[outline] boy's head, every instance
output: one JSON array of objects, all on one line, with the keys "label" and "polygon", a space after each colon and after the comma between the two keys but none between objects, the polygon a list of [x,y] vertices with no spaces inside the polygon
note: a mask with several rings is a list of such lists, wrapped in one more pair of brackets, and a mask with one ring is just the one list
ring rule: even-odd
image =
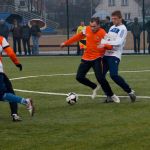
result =
[{"label": "boy's head", "polygon": [[110,17],[108,16],[106,16],[105,22],[108,23],[110,22]]},{"label": "boy's head", "polygon": [[122,18],[123,20],[121,11],[117,10],[118,11],[114,11],[111,16],[112,16],[112,20],[113,24],[117,26],[121,24],[122,24]]},{"label": "boy's head", "polygon": [[91,18],[90,25],[92,32],[94,32],[94,33],[98,31],[100,27],[100,21],[99,17],[93,17],[95,18]]},{"label": "boy's head", "polygon": [[84,21],[81,21],[80,24],[81,26],[85,26],[85,25]]},{"label": "boy's head", "polygon": [[136,23],[138,23],[138,18],[136,16],[134,19],[135,24]]}]

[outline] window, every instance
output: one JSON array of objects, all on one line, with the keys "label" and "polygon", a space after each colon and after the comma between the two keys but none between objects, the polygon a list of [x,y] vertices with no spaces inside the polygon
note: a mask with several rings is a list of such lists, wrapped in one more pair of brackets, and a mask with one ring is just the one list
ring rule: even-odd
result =
[{"label": "window", "polygon": [[129,4],[129,0],[122,0],[121,3],[122,6],[128,6]]},{"label": "window", "polygon": [[125,20],[130,20],[131,18],[131,14],[129,13],[125,13]]},{"label": "window", "polygon": [[115,6],[115,0],[108,0],[108,6]]}]

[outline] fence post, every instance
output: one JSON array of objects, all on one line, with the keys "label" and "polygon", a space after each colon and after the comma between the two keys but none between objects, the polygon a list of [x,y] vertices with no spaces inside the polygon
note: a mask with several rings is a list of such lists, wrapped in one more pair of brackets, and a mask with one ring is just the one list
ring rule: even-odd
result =
[{"label": "fence post", "polygon": [[93,15],[93,0],[91,0],[91,19]]},{"label": "fence post", "polygon": [[143,0],[143,6],[142,10],[143,16],[143,45],[144,55],[146,53],[145,48],[146,47],[145,40],[145,0]]},{"label": "fence post", "polygon": [[[66,0],[66,7],[67,21],[67,39],[69,39],[69,27],[70,29],[69,24],[69,4],[68,0]],[[68,45],[68,56],[70,53],[70,47]]]}]

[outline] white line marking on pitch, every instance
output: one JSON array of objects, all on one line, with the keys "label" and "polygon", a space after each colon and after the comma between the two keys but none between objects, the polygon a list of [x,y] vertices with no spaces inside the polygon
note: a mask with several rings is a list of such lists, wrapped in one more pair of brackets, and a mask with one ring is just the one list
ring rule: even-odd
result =
[{"label": "white line marking on pitch", "polygon": [[[9,79],[12,81],[18,80],[31,78],[46,77],[62,76],[72,76],[77,74],[75,73],[70,73],[66,74],[59,74],[43,75],[30,76],[22,77]],[[67,94],[63,93],[46,92],[34,91],[24,90],[16,89],[14,90],[18,92],[29,93],[40,94],[44,95],[48,95],[63,96],[67,96]],[[139,73],[146,72],[150,72],[150,70],[140,70],[138,71],[119,71],[122,73]],[[137,98],[148,99],[150,99],[150,96],[137,96]],[[79,94],[78,94],[79,96],[84,97],[91,97],[91,95]],[[118,96],[121,98],[128,98],[128,96]],[[105,97],[107,96],[101,95],[96,96],[99,97]],[[89,74],[93,74],[93,72],[89,72],[91,73],[87,73]]]},{"label": "white line marking on pitch", "polygon": [[[11,81],[18,80],[26,79],[31,78],[45,77],[49,77],[62,76],[73,76],[77,74],[75,73],[69,73],[67,74],[57,74],[45,75],[41,75],[29,76],[14,78],[10,79]],[[137,73],[150,72],[150,70],[139,70],[135,71],[120,71],[120,73]],[[93,72],[89,72],[91,73],[87,73],[90,74],[95,74]]]},{"label": "white line marking on pitch", "polygon": [[[62,96],[67,96],[67,94],[63,93],[57,93],[51,92],[47,92],[33,91],[27,90],[13,89],[18,92],[29,93],[37,94],[46,95]],[[146,99],[150,99],[150,96],[137,96],[137,98]],[[91,95],[81,94],[77,94],[81,97],[91,97]],[[96,96],[102,98],[107,97],[103,95],[98,95]],[[121,98],[127,98],[130,96],[118,96]]]}]

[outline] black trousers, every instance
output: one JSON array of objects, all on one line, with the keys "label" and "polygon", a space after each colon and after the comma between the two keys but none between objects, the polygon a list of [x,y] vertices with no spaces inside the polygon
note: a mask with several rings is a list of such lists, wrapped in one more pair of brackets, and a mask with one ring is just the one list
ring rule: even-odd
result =
[{"label": "black trousers", "polygon": [[24,38],[22,39],[24,51],[24,52],[26,56],[28,52],[29,55],[31,55],[30,44],[30,38],[26,39]]},{"label": "black trousers", "polygon": [[[15,94],[14,90],[13,89],[12,85],[9,79],[4,73],[0,73],[0,93],[2,94],[6,92],[9,93]],[[18,107],[17,103],[8,103],[10,104],[11,114],[12,115],[13,114],[17,114],[18,112]]]},{"label": "black trousers", "polygon": [[104,92],[107,96],[111,96],[115,93],[113,93],[109,84],[103,75],[103,69],[102,58],[98,58],[98,59],[91,61],[81,60],[81,64],[79,66],[76,77],[76,80],[85,85],[91,88],[91,89],[95,89],[97,86],[96,84],[91,81],[87,78],[86,77],[87,74],[90,69],[93,68],[95,75],[97,80],[101,86]]},{"label": "black trousers", "polygon": [[77,48],[77,54],[79,57],[80,54],[80,50],[81,52],[79,43],[78,41]]},{"label": "black trousers", "polygon": [[[22,53],[21,48],[21,38],[19,38],[13,37],[13,48],[15,53],[18,51],[21,56]],[[17,49],[18,46],[18,50]]]},{"label": "black trousers", "polygon": [[80,42],[85,45],[86,45],[86,40],[80,40],[82,41],[78,42],[77,47],[77,55],[80,56],[78,55],[83,55],[84,51],[84,49],[81,49],[80,46]]},{"label": "black trousers", "polygon": [[134,52],[137,53],[137,52],[140,53],[140,35],[139,37],[133,36],[134,40]]}]

